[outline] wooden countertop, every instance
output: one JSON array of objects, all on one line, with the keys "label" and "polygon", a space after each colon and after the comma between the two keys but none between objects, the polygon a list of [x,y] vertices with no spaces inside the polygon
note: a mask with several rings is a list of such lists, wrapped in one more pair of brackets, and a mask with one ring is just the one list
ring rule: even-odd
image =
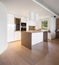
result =
[{"label": "wooden countertop", "polygon": [[39,31],[35,30],[31,30],[33,31],[24,31],[22,32],[32,33],[36,33],[43,32],[47,32],[49,31],[38,30]]}]

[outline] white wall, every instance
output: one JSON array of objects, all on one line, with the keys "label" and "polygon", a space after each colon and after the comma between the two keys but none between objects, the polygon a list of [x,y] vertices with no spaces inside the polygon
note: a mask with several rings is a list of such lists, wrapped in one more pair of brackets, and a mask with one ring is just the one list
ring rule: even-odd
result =
[{"label": "white wall", "polygon": [[49,20],[50,24],[50,28],[51,34],[50,32],[51,38],[51,39],[55,39],[56,35],[56,31],[55,33],[56,27],[56,17],[55,19],[52,15],[52,17],[50,17],[50,22]]},{"label": "white wall", "polygon": [[56,29],[56,18],[55,18],[52,16],[44,18],[43,18],[36,22],[36,25],[37,29],[41,29],[41,20],[45,20],[44,19],[48,20],[48,30],[52,31],[50,32],[52,33],[48,33],[48,39],[55,39],[56,35],[55,31]]},{"label": "white wall", "polygon": [[7,10],[4,5],[0,2],[0,54],[2,54],[6,49],[8,45],[7,42]]}]

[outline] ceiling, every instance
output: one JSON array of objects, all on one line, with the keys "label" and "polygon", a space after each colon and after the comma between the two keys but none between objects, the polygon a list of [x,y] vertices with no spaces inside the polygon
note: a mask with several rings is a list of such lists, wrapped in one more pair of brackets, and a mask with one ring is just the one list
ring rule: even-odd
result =
[{"label": "ceiling", "polygon": [[[50,12],[46,11],[46,10],[32,1],[32,0],[0,0],[1,2],[4,3],[8,10],[9,13],[15,14],[15,15],[26,16],[26,17],[29,17],[30,14],[31,12],[34,12],[39,14],[39,16],[51,16],[52,14]],[[39,2],[39,0],[37,0]],[[58,11],[57,14],[58,14]],[[41,1],[41,0],[40,0]],[[43,1],[43,0],[42,1]],[[45,0],[46,1],[46,0]]]},{"label": "ceiling", "polygon": [[52,11],[58,15],[59,15],[59,0],[35,0],[40,3]]}]

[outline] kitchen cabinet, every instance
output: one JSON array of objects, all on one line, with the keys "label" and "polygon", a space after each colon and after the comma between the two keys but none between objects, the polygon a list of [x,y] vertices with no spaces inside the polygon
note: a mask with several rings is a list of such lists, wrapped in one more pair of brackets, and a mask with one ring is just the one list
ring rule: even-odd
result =
[{"label": "kitchen cabinet", "polygon": [[20,40],[21,40],[21,32],[19,31],[15,31],[15,41]]},{"label": "kitchen cabinet", "polygon": [[10,14],[8,14],[7,23],[7,41],[10,42],[15,41],[15,36],[14,38],[15,34],[15,26],[14,19],[14,15]]},{"label": "kitchen cabinet", "polygon": [[[16,21],[15,21],[15,18],[13,14],[8,14],[8,19],[7,20],[9,20],[7,21],[7,40],[8,42],[13,42],[13,41],[21,40],[21,32],[20,32],[20,27],[19,26],[20,26],[20,19],[19,18],[16,18]],[[18,26],[19,23],[19,26]],[[16,25],[17,24],[17,26]],[[17,28],[16,28],[17,27]],[[19,29],[19,30],[18,29]],[[16,31],[17,30],[17,31]]]},{"label": "kitchen cabinet", "polygon": [[12,14],[8,14],[7,19],[8,22],[6,23],[10,24],[14,24],[14,15]]}]

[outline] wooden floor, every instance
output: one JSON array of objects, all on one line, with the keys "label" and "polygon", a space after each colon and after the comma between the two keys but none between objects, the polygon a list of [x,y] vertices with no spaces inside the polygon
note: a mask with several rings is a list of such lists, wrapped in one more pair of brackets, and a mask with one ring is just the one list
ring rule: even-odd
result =
[{"label": "wooden floor", "polygon": [[59,65],[59,39],[54,40],[50,41],[47,43],[40,43],[32,47],[34,48],[31,50],[28,49],[22,46],[21,47],[21,42],[19,41],[11,43],[9,43],[9,46],[7,50],[1,55],[0,56],[0,65]]}]

